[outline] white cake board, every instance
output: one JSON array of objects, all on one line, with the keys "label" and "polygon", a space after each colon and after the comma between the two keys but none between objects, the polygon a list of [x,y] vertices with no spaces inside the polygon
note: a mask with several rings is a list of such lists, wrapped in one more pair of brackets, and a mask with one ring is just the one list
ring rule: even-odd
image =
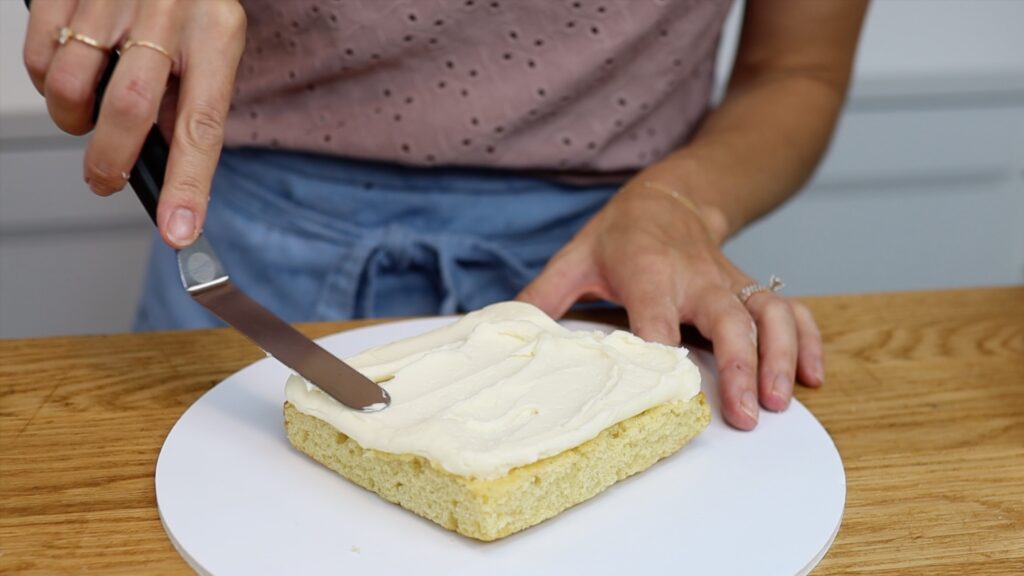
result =
[{"label": "white cake board", "polygon": [[[673,456],[548,521],[496,542],[482,543],[452,533],[354,485],[292,448],[283,429],[284,386],[289,370],[273,359],[260,360],[216,385],[185,412],[165,440],[156,467],[156,496],[163,525],[180,554],[199,572],[221,575],[302,574],[416,575],[451,574],[523,575],[528,574],[805,574],[821,560],[839,529],[845,501],[845,474],[839,454],[826,431],[803,405],[795,400],[785,414],[762,413],[757,430],[745,434],[729,427],[720,419],[716,379],[710,354],[697,352],[693,359],[700,365],[713,418],[706,431]],[[339,333],[318,342],[341,357],[442,326],[453,318],[433,318],[390,323]],[[567,322],[573,328],[608,329],[591,323]]]}]

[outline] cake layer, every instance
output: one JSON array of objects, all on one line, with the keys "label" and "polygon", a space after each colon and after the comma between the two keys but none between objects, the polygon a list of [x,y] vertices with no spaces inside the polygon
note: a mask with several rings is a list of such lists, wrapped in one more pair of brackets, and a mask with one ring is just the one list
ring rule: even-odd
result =
[{"label": "cake layer", "polygon": [[285,405],[285,424],[289,440],[295,447],[351,481],[421,516],[466,536],[486,541],[498,539],[543,521],[574,505],[589,499],[618,481],[648,468],[660,459],[675,452],[707,426],[711,417],[702,393],[686,400],[663,403],[605,429],[591,439],[571,449],[528,465],[515,468],[499,478],[482,479],[453,474],[417,455],[388,453],[365,448],[348,436],[322,420],[298,411],[289,401]]},{"label": "cake layer", "polygon": [[396,454],[419,455],[452,474],[483,479],[500,477],[511,470],[563,452],[590,440],[609,427],[663,403],[687,401],[700,392],[700,374],[684,349],[648,343],[627,332],[572,332],[529,304],[507,301],[473,312],[441,329],[373,349],[348,359],[349,364],[386,388],[392,399],[391,407],[376,413],[362,413],[346,408],[300,377],[292,377],[285,388],[288,401],[299,411],[328,423],[365,448]]}]

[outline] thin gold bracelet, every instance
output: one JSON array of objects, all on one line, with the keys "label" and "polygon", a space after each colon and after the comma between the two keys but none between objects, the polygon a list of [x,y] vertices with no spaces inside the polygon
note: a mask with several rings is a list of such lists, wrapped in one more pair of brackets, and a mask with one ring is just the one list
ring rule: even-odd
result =
[{"label": "thin gold bracelet", "polygon": [[666,194],[691,211],[696,217],[710,237],[712,237],[711,228],[697,205],[689,198],[675,190],[667,187],[655,182],[649,181],[643,181],[642,185],[647,188]]}]

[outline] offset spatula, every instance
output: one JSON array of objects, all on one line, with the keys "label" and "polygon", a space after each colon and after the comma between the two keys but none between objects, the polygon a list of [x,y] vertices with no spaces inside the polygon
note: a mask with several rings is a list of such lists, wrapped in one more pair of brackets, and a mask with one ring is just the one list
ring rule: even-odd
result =
[{"label": "offset spatula", "polygon": [[[196,301],[246,336],[268,353],[346,406],[365,412],[372,412],[387,408],[391,398],[384,389],[306,337],[268,310],[253,300],[232,283],[205,237],[201,233],[192,245],[177,251],[178,267],[184,287]],[[132,186],[141,197],[142,193],[132,181]]]},{"label": "offset spatula", "polygon": [[[233,284],[206,238],[201,233],[192,245],[177,252],[177,262],[184,287],[196,301],[249,338],[265,351],[345,405],[360,411],[371,412],[387,408],[391,399],[385,390],[331,354],[250,298]],[[148,134],[139,157],[130,174],[129,183],[155,224],[158,201],[164,178],[168,155],[168,145],[155,125]],[[118,60],[118,54],[112,51],[109,63],[98,84],[94,120],[98,117],[99,108],[105,89]]]}]

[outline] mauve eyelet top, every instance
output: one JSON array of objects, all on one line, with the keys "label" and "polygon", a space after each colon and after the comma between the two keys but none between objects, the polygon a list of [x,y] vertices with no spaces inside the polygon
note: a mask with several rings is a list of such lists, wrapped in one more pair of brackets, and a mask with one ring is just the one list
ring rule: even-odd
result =
[{"label": "mauve eyelet top", "polygon": [[269,147],[412,165],[440,165],[593,173],[631,171],[647,165],[688,141],[707,109],[712,88],[717,43],[732,0],[241,0],[248,16],[247,44],[239,69],[227,130],[227,146]]}]

